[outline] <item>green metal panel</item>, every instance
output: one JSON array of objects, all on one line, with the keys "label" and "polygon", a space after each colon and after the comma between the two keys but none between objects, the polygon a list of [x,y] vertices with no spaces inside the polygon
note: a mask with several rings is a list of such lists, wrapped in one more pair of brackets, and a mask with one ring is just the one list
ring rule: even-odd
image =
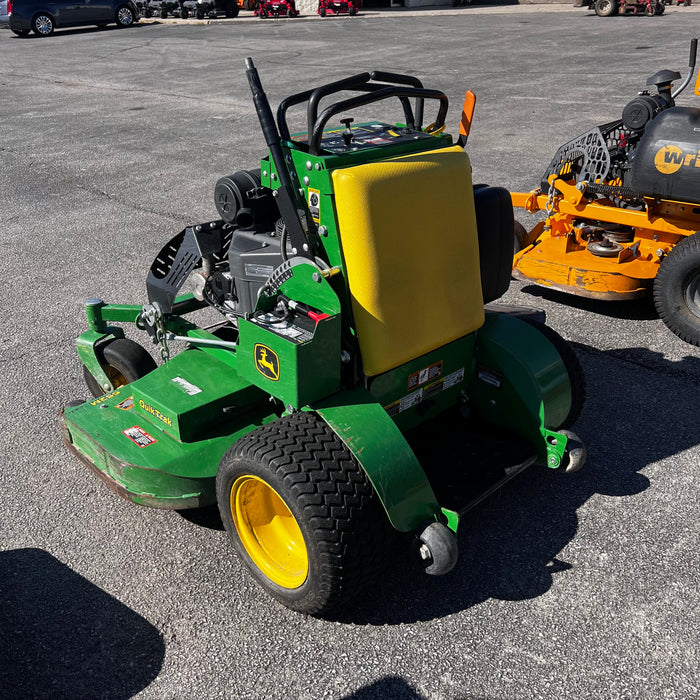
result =
[{"label": "green metal panel", "polygon": [[475,351],[476,369],[468,390],[472,409],[485,421],[511,428],[529,440],[537,450],[539,460],[551,467],[559,467],[566,445],[566,437],[552,431],[564,421],[571,407],[571,388],[567,370],[553,345],[531,325],[506,314],[487,314],[484,326],[478,330]]},{"label": "green metal panel", "polygon": [[261,293],[257,306],[259,311],[269,311],[278,291],[290,299],[312,307],[328,316],[311,324],[311,331],[284,324],[280,328],[253,320],[239,320],[239,345],[237,349],[237,368],[243,378],[296,409],[328,396],[340,387],[341,363],[341,318],[338,297],[316,267],[300,259],[290,261],[289,270],[283,274],[278,287],[270,297]]},{"label": "green metal panel", "polygon": [[[76,407],[64,410],[64,438],[71,449],[114,489],[134,502],[157,507],[182,508],[214,502],[214,482],[219,462],[223,454],[237,439],[256,427],[276,419],[267,396],[236,375],[235,371],[200,350],[190,350],[182,353],[138,381]],[[182,428],[186,442],[173,437],[177,426]]]},{"label": "green metal panel", "polygon": [[175,438],[184,442],[195,441],[204,432],[225,419],[234,410],[267,400],[267,395],[240,377],[233,369],[217,360],[210,354],[195,349],[184,351],[131,386],[134,404],[134,414],[141,417]]},{"label": "green metal panel", "polygon": [[381,404],[401,430],[405,431],[435,416],[460,400],[460,393],[466,389],[467,380],[473,375],[475,334],[470,334],[372,379],[369,388],[372,397]]},{"label": "green metal panel", "polygon": [[328,399],[310,407],[321,416],[348,447],[366,472],[386,511],[392,525],[399,531],[411,531],[440,516],[441,512],[434,493],[422,467],[400,431],[381,405],[363,388],[338,392]]}]

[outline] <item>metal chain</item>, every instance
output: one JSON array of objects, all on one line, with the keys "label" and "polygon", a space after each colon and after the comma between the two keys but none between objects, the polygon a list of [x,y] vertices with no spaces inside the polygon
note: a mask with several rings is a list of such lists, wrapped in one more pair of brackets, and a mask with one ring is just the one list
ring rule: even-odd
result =
[{"label": "metal chain", "polygon": [[164,320],[164,316],[160,307],[156,301],[143,307],[139,318],[144,323],[153,329],[152,334],[153,342],[160,345],[160,354],[163,362],[167,362],[170,358],[170,351],[167,342],[166,330]]},{"label": "metal chain", "polygon": [[554,210],[554,197],[557,192],[553,182],[552,182],[549,187],[547,203],[546,202],[545,210],[546,218],[550,217]]}]

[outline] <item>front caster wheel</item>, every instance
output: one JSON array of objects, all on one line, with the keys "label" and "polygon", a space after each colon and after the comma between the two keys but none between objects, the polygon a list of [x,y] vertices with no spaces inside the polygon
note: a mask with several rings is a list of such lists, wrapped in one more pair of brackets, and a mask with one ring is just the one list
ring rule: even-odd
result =
[{"label": "front caster wheel", "polygon": [[[156,363],[146,349],[134,341],[124,338],[118,338],[107,342],[96,350],[102,367],[113,386],[117,389],[137,380],[156,368]],[[96,397],[102,396],[106,393],[85,366],[83,366],[84,379],[91,394]]]},{"label": "front caster wheel", "polygon": [[420,545],[419,552],[426,573],[433,575],[443,575],[449,572],[456,564],[458,557],[458,547],[454,533],[442,523],[432,522],[422,530],[419,535]]},{"label": "front caster wheel", "polygon": [[581,440],[574,432],[567,430],[562,430],[561,433],[567,437],[567,444],[562,462],[556,470],[568,474],[573,473],[581,469],[586,462],[587,452],[585,445]]},{"label": "front caster wheel", "polygon": [[365,472],[345,445],[324,421],[311,412],[298,412],[282,418],[252,431],[236,442],[221,459],[216,480],[217,500],[223,524],[237,552],[257,583],[270,595],[291,609],[311,615],[327,615],[345,604],[371,583],[380,564],[390,530],[385,513]]}]

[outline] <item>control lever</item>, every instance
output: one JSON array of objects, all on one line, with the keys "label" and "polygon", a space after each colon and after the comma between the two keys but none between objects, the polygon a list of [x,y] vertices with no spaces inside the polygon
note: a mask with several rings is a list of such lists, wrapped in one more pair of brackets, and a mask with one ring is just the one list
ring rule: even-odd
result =
[{"label": "control lever", "polygon": [[354,138],[354,137],[350,128],[350,124],[355,120],[351,117],[340,119],[341,123],[345,125],[346,129],[342,136],[346,147],[350,146]]}]

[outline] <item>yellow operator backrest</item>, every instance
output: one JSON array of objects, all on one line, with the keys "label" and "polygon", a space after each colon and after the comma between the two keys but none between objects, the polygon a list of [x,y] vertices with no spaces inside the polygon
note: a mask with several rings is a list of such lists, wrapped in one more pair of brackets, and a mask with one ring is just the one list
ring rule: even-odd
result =
[{"label": "yellow operator backrest", "polygon": [[469,159],[461,147],[453,147],[335,170],[333,176],[338,222],[356,329],[365,375],[372,376],[387,371],[474,331],[483,324],[484,314],[479,267],[479,252]]}]

